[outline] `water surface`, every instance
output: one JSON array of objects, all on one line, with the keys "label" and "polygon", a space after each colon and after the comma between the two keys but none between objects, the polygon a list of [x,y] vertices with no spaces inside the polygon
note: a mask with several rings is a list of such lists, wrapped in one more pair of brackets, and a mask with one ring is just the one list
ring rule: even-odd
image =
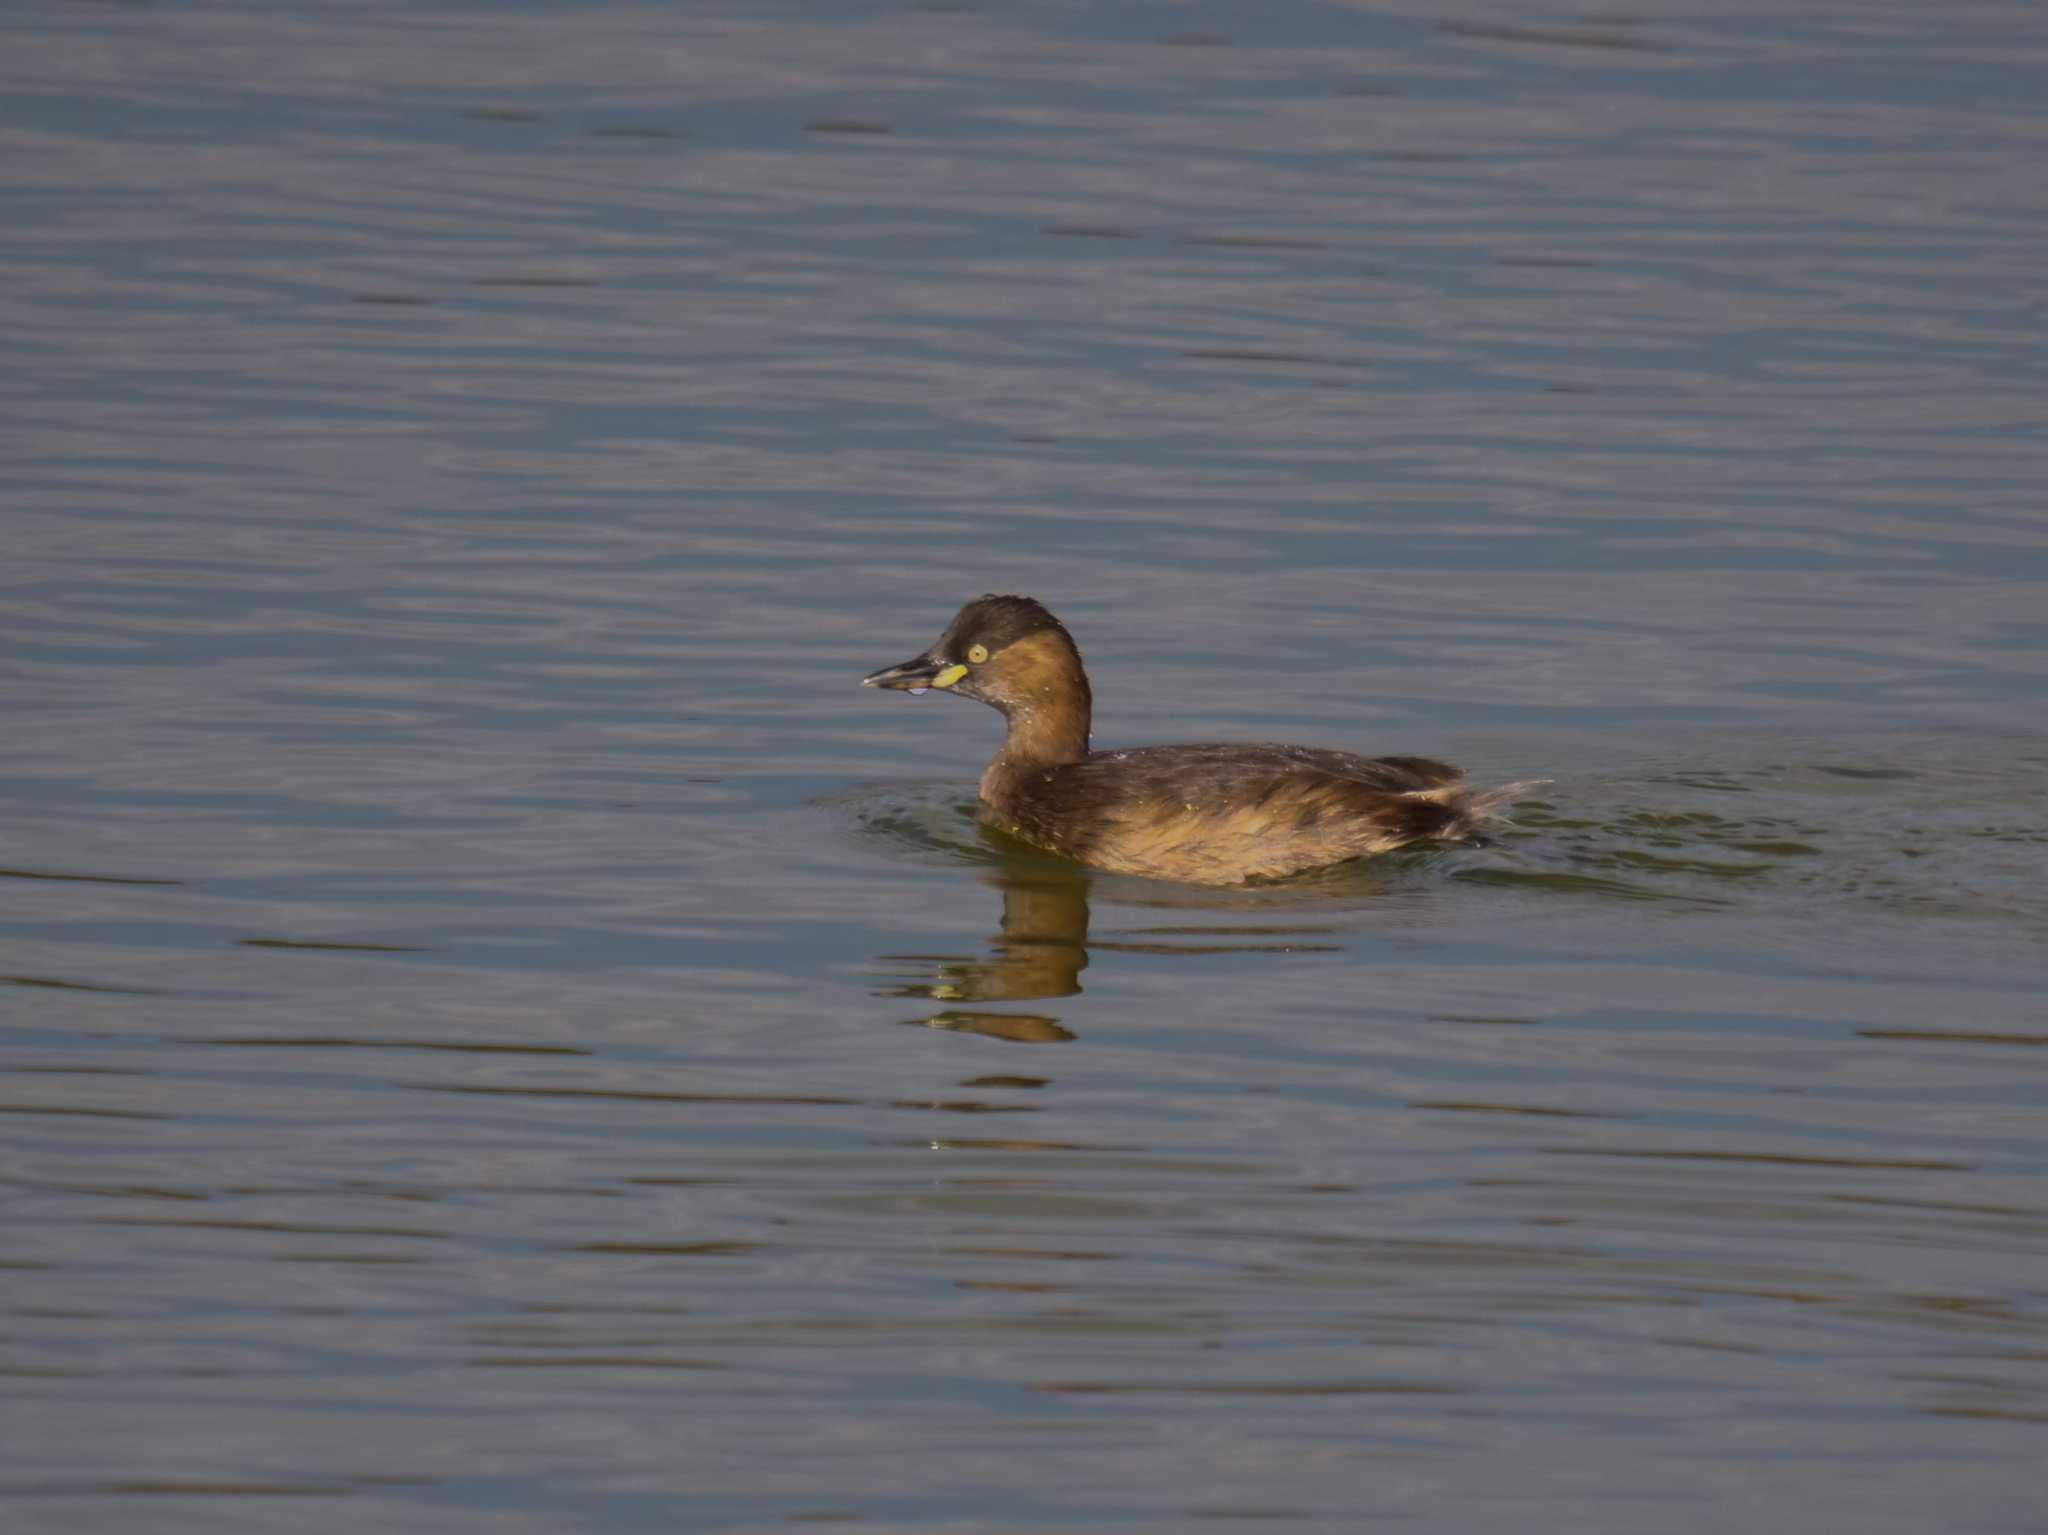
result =
[{"label": "water surface", "polygon": [[[32,1529],[754,1530],[828,1521],[893,1530],[1552,1527],[2032,1530],[2048,1414],[2048,964],[2044,297],[2047,23],[2025,6],[1640,7],[1627,16],[1417,4],[1260,7],[28,5],[0,22],[6,751],[0,754],[1,1505]],[[1075,629],[1096,677],[1099,743],[1264,738],[1451,757],[1483,781],[1548,778],[1494,847],[1405,854],[1266,888],[1218,892],[1098,875],[1004,844],[971,811],[992,714],[858,689],[986,589],[1037,594]]]}]

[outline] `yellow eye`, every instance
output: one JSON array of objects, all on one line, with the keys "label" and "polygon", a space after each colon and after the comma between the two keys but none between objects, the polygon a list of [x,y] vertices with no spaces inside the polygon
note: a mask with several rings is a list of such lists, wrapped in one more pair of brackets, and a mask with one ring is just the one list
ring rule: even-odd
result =
[{"label": "yellow eye", "polygon": [[977,664],[985,662],[989,656],[989,652],[986,646],[977,643],[970,646],[967,653],[967,658],[970,663]]}]

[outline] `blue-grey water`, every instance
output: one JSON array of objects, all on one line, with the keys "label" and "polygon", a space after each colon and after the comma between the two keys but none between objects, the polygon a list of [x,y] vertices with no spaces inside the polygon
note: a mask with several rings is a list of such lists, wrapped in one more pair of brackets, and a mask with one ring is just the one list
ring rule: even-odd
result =
[{"label": "blue-grey water", "polygon": [[[9,1531],[977,1531],[1249,1529],[2027,1532],[2039,1529],[2048,1394],[2048,9],[2010,3],[1216,5],[30,3],[0,16],[0,1521]],[[1029,591],[1069,621],[1095,674],[1099,743],[1259,738],[1450,757],[1483,781],[1546,778],[1495,846],[1415,854],[1233,892],[1095,875],[997,842],[971,814],[993,714],[854,685],[926,644],[965,597]]]}]

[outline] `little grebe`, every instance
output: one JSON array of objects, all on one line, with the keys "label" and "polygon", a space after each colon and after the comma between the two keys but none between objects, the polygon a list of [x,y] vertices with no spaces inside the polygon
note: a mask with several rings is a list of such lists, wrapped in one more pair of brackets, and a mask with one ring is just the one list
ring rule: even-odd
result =
[{"label": "little grebe", "polygon": [[1272,744],[1178,745],[1107,751],[1090,750],[1092,695],[1078,649],[1060,620],[1032,598],[990,594],[967,604],[923,655],[866,676],[864,685],[921,693],[933,687],[988,703],[1006,716],[1007,737],[979,781],[980,798],[1007,831],[1041,848],[1111,871],[1208,884],[1277,877],[1429,840],[1471,840],[1484,820],[1528,786],[1522,783],[1476,794],[1451,764],[1410,756],[1368,758],[1336,751]]}]

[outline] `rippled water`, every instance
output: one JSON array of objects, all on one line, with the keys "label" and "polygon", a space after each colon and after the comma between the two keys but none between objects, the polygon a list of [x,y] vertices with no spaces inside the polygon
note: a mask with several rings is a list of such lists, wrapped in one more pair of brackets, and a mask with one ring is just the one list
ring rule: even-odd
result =
[{"label": "rippled water", "polygon": [[[2047,349],[2048,18],[2024,5],[1636,8],[1627,18],[1509,7],[44,5],[0,17],[6,750],[0,754],[0,1506],[19,1529],[1173,1529],[1211,1520],[1294,1528],[2031,1531],[2048,1417]],[[1099,743],[1256,738],[1451,757],[1482,781],[1545,778],[1500,840],[1224,892],[1092,874],[1003,842],[972,814],[993,715],[856,688],[984,589],[1031,591],[1068,619],[1096,677]]]}]

